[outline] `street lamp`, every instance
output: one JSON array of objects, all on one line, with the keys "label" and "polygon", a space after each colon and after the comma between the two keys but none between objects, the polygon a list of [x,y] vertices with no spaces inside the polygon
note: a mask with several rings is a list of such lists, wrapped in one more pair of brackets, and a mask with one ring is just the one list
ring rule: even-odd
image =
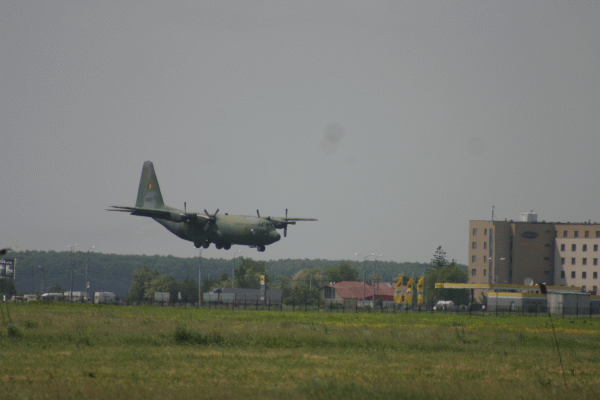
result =
[{"label": "street lamp", "polygon": [[95,246],[93,246],[87,250],[87,257],[86,270],[85,289],[85,301],[87,301],[88,297],[89,280],[88,279],[89,259],[90,251],[93,251],[95,248]]},{"label": "street lamp", "polygon": [[[365,289],[366,284],[365,281],[365,269],[363,265],[363,299],[362,297],[363,302],[363,306],[364,308],[365,294],[366,296]],[[356,256],[363,257],[364,260],[362,261],[366,262],[366,259],[370,256],[374,256],[374,254],[369,255],[365,256],[358,253],[355,253]]]},{"label": "street lamp", "polygon": [[[356,256],[363,257],[363,262],[366,263],[368,257],[374,257],[376,262],[377,257],[382,257],[382,255],[377,255],[374,253],[367,255],[363,255],[359,253],[355,253]],[[365,271],[363,268],[363,301],[364,303],[365,295],[365,279],[364,274],[365,276]],[[375,303],[375,285],[373,285],[373,306]],[[373,276],[374,280],[375,278],[375,273]]]},{"label": "street lamp", "polygon": [[71,285],[70,289],[69,300],[72,301],[73,287],[73,283],[74,263],[74,248],[77,247],[77,244],[73,245],[68,245],[67,247],[71,249]]}]

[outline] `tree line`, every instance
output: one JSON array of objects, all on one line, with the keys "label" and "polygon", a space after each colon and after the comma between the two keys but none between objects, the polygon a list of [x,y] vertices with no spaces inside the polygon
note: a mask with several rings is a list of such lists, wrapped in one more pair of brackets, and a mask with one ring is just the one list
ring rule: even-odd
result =
[{"label": "tree line", "polygon": [[[148,294],[154,291],[167,291],[178,297],[181,292],[182,301],[195,303],[198,299],[198,279],[202,274],[202,293],[218,287],[259,288],[259,275],[265,274],[269,288],[282,290],[283,298],[298,301],[318,298],[318,288],[329,283],[347,280],[360,281],[365,280],[395,282],[402,273],[405,277],[426,275],[425,283],[431,296],[437,296],[433,285],[441,279],[446,282],[468,282],[466,266],[447,261],[444,254],[439,254],[437,252],[429,263],[376,261],[287,259],[266,261],[255,261],[250,258],[217,259],[196,257],[184,258],[170,256],[120,255],[81,251],[77,252],[29,251],[8,253],[5,257],[17,259],[15,286],[16,294],[48,292],[50,288],[85,292],[86,274],[90,293],[97,291],[110,291],[120,296],[135,299],[148,299]],[[460,291],[452,291],[446,294],[450,300]]]}]

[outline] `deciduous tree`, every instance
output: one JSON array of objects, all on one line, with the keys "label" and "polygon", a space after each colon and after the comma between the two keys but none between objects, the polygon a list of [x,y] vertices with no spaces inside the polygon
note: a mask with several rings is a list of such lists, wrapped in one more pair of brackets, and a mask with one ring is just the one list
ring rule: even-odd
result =
[{"label": "deciduous tree", "polygon": [[428,304],[432,304],[438,300],[452,300],[456,304],[468,304],[470,300],[470,295],[467,289],[435,289],[435,283],[468,283],[468,274],[467,269],[459,266],[453,261],[451,263],[439,268],[429,270],[425,276],[426,300]]}]

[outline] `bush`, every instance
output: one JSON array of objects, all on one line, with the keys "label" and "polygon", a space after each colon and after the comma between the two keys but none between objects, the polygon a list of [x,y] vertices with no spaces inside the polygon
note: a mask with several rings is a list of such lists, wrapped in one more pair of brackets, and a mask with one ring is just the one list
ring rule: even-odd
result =
[{"label": "bush", "polygon": [[7,326],[7,333],[8,337],[13,338],[18,338],[22,337],[22,334],[18,327],[14,325],[11,324]]}]

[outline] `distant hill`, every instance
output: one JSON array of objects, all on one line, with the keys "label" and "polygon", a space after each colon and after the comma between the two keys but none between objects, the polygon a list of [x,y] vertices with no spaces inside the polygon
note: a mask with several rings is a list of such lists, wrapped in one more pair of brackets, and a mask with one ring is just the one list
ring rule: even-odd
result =
[{"label": "distant hill", "polygon": [[[208,278],[216,279],[223,273],[230,274],[239,265],[240,259],[182,258],[171,256],[121,255],[92,252],[83,252],[25,251],[21,252],[11,252],[4,257],[17,259],[15,279],[18,293],[41,292],[43,282],[45,291],[57,283],[66,290],[70,290],[73,281],[73,291],[85,291],[86,265],[90,284],[89,292],[110,291],[120,296],[126,296],[131,285],[133,268],[144,266],[157,269],[160,274],[172,274],[178,282],[188,277],[198,281],[198,267],[200,266],[203,279]],[[375,261],[285,259],[265,262],[265,267],[272,281],[279,275],[291,277],[300,270],[305,269],[334,267],[344,262],[357,269],[360,275],[364,273],[367,278],[375,272],[386,281],[394,281],[401,272],[406,276],[423,274],[430,263]]]}]

